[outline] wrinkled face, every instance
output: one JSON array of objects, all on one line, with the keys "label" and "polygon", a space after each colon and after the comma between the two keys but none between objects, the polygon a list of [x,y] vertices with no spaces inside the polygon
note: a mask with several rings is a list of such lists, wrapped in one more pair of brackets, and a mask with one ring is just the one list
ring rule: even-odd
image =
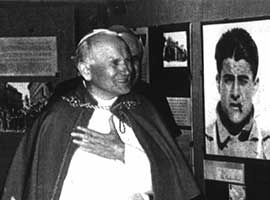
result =
[{"label": "wrinkled face", "polygon": [[230,121],[236,124],[241,122],[249,115],[252,110],[252,97],[256,92],[258,83],[258,79],[253,80],[253,74],[250,68],[250,64],[243,59],[236,61],[232,58],[226,58],[223,62],[222,70],[220,76],[221,77],[217,76],[217,84],[218,90],[221,96],[221,107],[223,111],[227,116]]},{"label": "wrinkled face", "polygon": [[92,59],[93,63],[91,65],[91,82],[90,80],[91,85],[90,89],[92,93],[104,99],[110,99],[117,96],[128,93],[131,88],[131,74],[132,70],[131,61],[131,56],[128,48],[126,44],[121,40],[117,38],[110,38],[110,39],[101,44],[99,44],[93,48],[93,54]]}]

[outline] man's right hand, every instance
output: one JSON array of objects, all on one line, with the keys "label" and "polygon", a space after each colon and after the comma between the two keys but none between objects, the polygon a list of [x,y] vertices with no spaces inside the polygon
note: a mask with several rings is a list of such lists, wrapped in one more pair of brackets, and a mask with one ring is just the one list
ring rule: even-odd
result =
[{"label": "man's right hand", "polygon": [[109,117],[110,131],[108,134],[103,134],[93,130],[79,126],[78,127],[77,126],[75,131],[71,133],[72,138],[73,136],[73,141],[74,143],[79,145],[79,147],[85,151],[98,155],[105,158],[112,159],[116,159],[121,161],[124,162],[125,145],[118,134],[113,121],[113,116]]}]

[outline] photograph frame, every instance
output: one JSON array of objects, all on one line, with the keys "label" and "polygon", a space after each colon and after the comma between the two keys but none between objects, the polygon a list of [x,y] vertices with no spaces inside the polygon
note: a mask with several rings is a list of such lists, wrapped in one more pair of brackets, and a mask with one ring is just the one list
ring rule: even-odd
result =
[{"label": "photograph frame", "polygon": [[3,135],[19,134],[22,135],[31,127],[38,115],[47,104],[54,91],[53,84],[49,81],[29,81],[1,81],[0,84],[1,97],[0,98],[0,134]]},{"label": "photograph frame", "polygon": [[[220,97],[217,88],[218,85],[216,79],[217,72],[215,58],[215,46],[222,34],[233,28],[242,28],[248,32],[257,45],[259,58],[258,77],[260,77],[260,87],[259,94],[251,99],[255,109],[254,116],[260,115],[259,122],[260,127],[263,127],[263,130],[267,130],[265,134],[268,134],[270,129],[266,122],[270,112],[269,111],[270,105],[260,105],[263,100],[262,99],[268,98],[267,92],[270,88],[264,87],[262,85],[267,85],[265,77],[263,80],[262,74],[268,74],[264,72],[267,71],[266,67],[261,67],[266,65],[267,61],[267,57],[263,51],[270,42],[270,40],[265,40],[266,34],[270,32],[270,17],[265,16],[263,17],[257,17],[241,19],[229,19],[214,21],[201,22],[202,57],[202,61],[203,99],[203,120],[205,136],[204,142],[205,159],[219,159],[223,160],[229,158],[230,161],[261,160],[269,160],[270,158],[266,158],[265,156],[254,156],[236,155],[232,154],[228,155],[211,151],[209,148],[207,140],[209,130],[207,129],[211,123],[215,121],[216,111],[216,107]],[[263,154],[270,151],[267,151],[268,147],[267,143],[265,143],[261,150],[264,150]],[[267,110],[267,112],[262,112],[262,110]],[[211,42],[209,42],[209,38],[211,38]],[[257,106],[259,103],[260,107]],[[212,66],[210,71],[210,66]]]},{"label": "photograph frame", "polygon": [[160,29],[162,37],[163,37],[161,42],[163,42],[162,61],[162,65],[164,69],[166,69],[189,68],[190,64],[190,23],[183,23],[179,24],[174,24],[162,25],[158,27]]}]

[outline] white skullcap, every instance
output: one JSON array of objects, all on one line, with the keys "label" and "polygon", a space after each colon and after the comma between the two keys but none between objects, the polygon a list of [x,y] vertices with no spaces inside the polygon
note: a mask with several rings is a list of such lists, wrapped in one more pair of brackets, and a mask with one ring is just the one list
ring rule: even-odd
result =
[{"label": "white skullcap", "polygon": [[118,34],[116,32],[106,29],[94,29],[93,31],[85,35],[79,42],[77,46],[78,47],[85,41],[89,38],[99,33],[103,33],[111,35],[113,35],[117,36]]}]

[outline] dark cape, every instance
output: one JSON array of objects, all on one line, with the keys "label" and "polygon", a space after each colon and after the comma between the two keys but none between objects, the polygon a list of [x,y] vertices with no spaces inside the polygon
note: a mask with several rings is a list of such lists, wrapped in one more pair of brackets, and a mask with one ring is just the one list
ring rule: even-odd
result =
[{"label": "dark cape", "polygon": [[[78,146],[73,143],[70,134],[76,126],[82,126],[86,127],[93,112],[89,104],[95,105],[96,101],[93,98],[81,84],[79,87],[67,94],[65,98],[60,98],[52,103],[42,112],[29,131],[22,140],[16,152],[8,174],[3,192],[2,200],[10,200],[11,196],[18,200],[55,200],[59,199],[64,180],[66,176],[71,159]],[[187,200],[199,195],[200,193],[189,168],[179,148],[175,143],[161,118],[155,109],[146,99],[136,93],[131,93],[126,95],[119,97],[112,107],[111,112],[117,116],[121,120],[130,125],[150,160],[154,195],[154,200]],[[107,188],[104,188],[105,193]]]}]

